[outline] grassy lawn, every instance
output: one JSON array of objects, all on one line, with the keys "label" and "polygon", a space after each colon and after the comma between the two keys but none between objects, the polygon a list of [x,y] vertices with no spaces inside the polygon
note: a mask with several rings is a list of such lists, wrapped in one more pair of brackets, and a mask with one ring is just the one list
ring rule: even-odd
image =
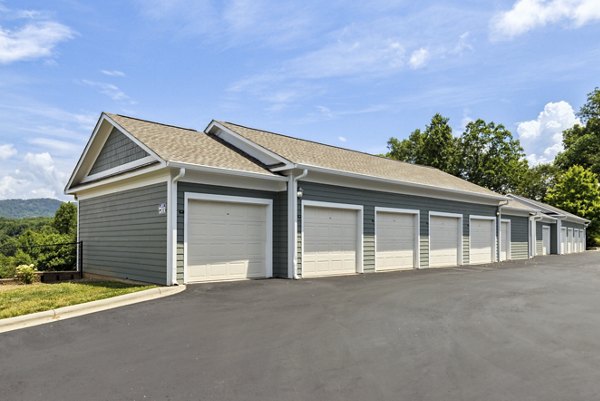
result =
[{"label": "grassy lawn", "polygon": [[53,309],[57,308],[131,293],[155,287],[154,285],[134,285],[117,282],[101,281],[81,281],[79,282],[66,282],[54,284],[45,284],[39,283],[28,285],[22,285],[0,286],[0,319]]}]

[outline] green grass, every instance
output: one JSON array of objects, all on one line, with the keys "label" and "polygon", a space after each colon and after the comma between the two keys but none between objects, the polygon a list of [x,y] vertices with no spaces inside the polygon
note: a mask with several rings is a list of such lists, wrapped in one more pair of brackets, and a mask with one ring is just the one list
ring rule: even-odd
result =
[{"label": "green grass", "polygon": [[5,287],[0,286],[0,319],[18,316],[96,300],[103,299],[135,292],[155,287],[154,285],[134,285],[117,282],[101,281],[84,281],[80,282],[66,282],[54,284],[36,284]]}]

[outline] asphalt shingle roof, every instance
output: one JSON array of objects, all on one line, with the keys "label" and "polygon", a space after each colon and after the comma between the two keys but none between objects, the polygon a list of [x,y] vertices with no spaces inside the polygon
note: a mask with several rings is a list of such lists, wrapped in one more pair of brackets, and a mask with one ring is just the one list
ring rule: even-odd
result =
[{"label": "asphalt shingle roof", "polygon": [[372,177],[430,186],[438,188],[471,192],[475,194],[499,197],[499,194],[434,168],[401,162],[369,154],[291,137],[266,131],[246,127],[228,122],[219,122],[225,127],[262,147],[271,151],[293,163],[300,164],[365,175]]},{"label": "asphalt shingle roof", "polygon": [[193,129],[182,128],[133,118],[120,115],[105,113],[112,119],[154,152],[165,161],[186,163],[204,166],[245,171],[273,176],[274,174],[267,169],[215,137]]}]

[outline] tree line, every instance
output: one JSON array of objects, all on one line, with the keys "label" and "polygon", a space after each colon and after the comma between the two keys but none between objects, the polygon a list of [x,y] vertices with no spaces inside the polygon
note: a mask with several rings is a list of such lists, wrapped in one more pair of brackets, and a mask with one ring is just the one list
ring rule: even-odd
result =
[{"label": "tree line", "polygon": [[33,264],[36,268],[47,270],[61,270],[73,268],[76,262],[76,245],[50,246],[56,244],[74,244],[77,239],[77,207],[72,203],[62,203],[52,218],[26,218],[18,219],[0,218],[0,278],[7,278],[14,277],[17,266]]},{"label": "tree line", "polygon": [[553,162],[530,166],[520,142],[504,125],[479,119],[468,123],[460,136],[454,136],[448,118],[436,113],[423,130],[417,128],[405,139],[390,138],[387,143],[388,153],[384,156],[400,161],[434,167],[453,175],[502,194],[511,193],[544,202],[592,221],[588,229],[588,245],[600,244],[600,89],[596,88],[588,94],[586,103],[576,113],[581,123],[563,132],[563,151],[559,153]]}]

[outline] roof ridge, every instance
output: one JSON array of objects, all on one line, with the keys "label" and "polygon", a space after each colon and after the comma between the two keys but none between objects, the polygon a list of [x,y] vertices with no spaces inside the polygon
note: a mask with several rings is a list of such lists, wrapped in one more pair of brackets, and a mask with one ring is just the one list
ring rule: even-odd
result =
[{"label": "roof ridge", "polygon": [[[125,115],[116,113],[115,115],[121,117],[139,121],[153,124],[165,126],[189,131],[198,132],[202,132],[193,128],[189,128],[175,125],[171,124],[168,124],[150,120]],[[113,113],[105,113],[109,115]]]},{"label": "roof ridge", "polygon": [[[317,141],[313,140],[300,138],[276,132],[261,129],[247,126],[235,123],[228,121],[220,121],[218,122],[230,124],[243,128],[249,129],[283,137],[295,140],[313,143],[319,145],[325,146],[336,149],[348,151],[365,155],[402,164],[406,164],[419,167],[432,169],[434,170],[443,172],[443,171],[431,166],[426,166],[393,159],[387,157],[374,154],[358,150],[346,148]],[[459,177],[453,176],[459,178]]]}]

